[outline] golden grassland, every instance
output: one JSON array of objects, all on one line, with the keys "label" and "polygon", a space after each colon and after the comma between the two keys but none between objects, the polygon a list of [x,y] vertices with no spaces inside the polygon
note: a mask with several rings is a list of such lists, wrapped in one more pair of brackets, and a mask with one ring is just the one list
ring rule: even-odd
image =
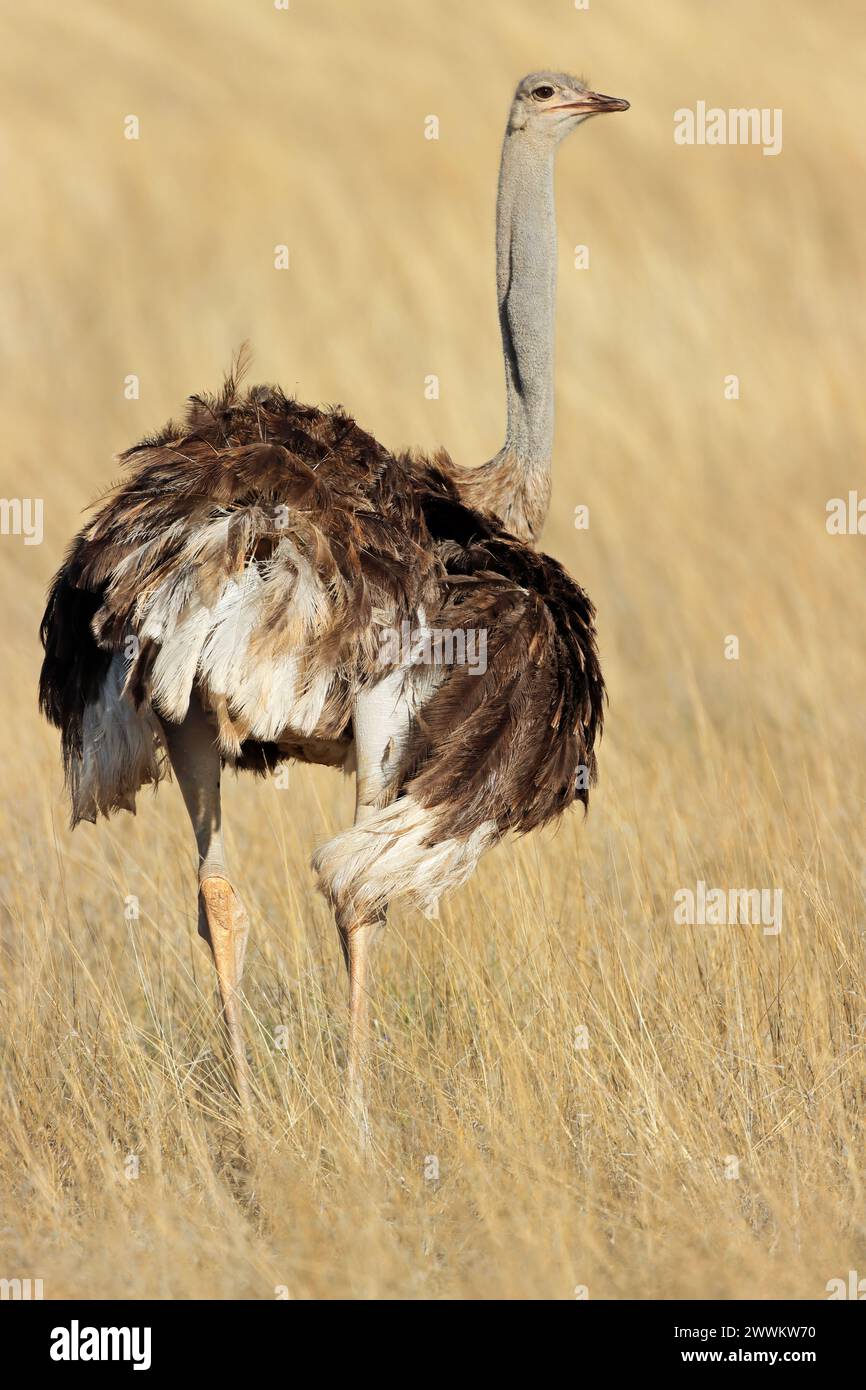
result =
[{"label": "golden grassland", "polygon": [[[832,7],[613,0],[580,13],[563,0],[488,3],[294,0],[288,14],[259,6],[31,2],[4,36],[2,495],[44,498],[44,544],[2,536],[0,1277],[41,1277],[50,1297],[290,1297],[535,1298],[799,1297],[824,1298],[827,1280],[866,1267],[864,1220],[864,537],[827,535],[825,504],[863,482],[863,60],[855,0]],[[493,290],[493,209],[499,140],[511,86],[524,71],[547,64],[585,72],[601,90],[632,99],[628,115],[591,122],[558,155],[560,275],[554,499],[545,541],[595,597],[611,703],[591,814],[492,853],[435,924],[397,911],[378,950],[374,986],[376,1164],[362,1168],[340,1104],[346,993],[335,933],[308,866],[312,847],[351,816],[351,784],[326,770],[292,769],[288,785],[226,779],[228,846],[254,922],[245,1000],[257,1091],[257,1133],[245,1141],[228,1095],[211,963],[195,932],[194,848],[176,787],[141,797],[139,815],[68,833],[55,734],[36,717],[37,627],[46,584],[83,509],[117,474],[112,455],[219,380],[234,347],[252,340],[256,374],[312,401],[341,401],[389,446],[443,444],[465,462],[489,457],[500,441],[503,394]],[[784,149],[675,147],[672,112],[696,102],[784,109]],[[783,888],[783,927],[675,925],[673,894],[696,884]],[[590,271],[573,270],[574,245],[590,246]],[[273,269],[275,244],[290,246],[290,271]],[[125,115],[139,115],[141,139],[123,139]],[[123,399],[127,374],[140,376],[140,400]],[[439,141],[422,138],[428,113],[441,120]],[[740,400],[723,398],[727,374],[740,376]],[[440,400],[424,399],[427,374],[440,376]],[[576,505],[590,507],[589,530],[573,528]]]}]

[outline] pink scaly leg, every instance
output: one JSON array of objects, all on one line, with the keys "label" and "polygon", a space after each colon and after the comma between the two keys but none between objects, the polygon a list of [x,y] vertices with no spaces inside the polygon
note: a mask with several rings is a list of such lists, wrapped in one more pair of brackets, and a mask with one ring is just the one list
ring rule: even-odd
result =
[{"label": "pink scaly leg", "polygon": [[245,1047],[239,990],[249,929],[247,912],[226,871],[221,829],[220,756],[213,730],[194,692],[185,721],[179,725],[163,723],[171,761],[195,832],[199,858],[199,934],[209,943],[213,955],[234,1071],[237,1095],[247,1119],[252,1118],[248,1064]]}]

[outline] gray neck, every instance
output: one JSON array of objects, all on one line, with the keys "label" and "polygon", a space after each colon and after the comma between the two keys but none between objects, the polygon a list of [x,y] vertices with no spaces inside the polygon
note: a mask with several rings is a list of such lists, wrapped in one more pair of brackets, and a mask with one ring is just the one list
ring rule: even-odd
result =
[{"label": "gray neck", "polygon": [[497,285],[500,323],[505,361],[507,400],[507,435],[499,458],[507,458],[517,477],[543,510],[536,529],[540,528],[547,507],[554,426],[553,375],[555,303],[557,256],[553,174],[554,150],[551,142],[537,138],[525,130],[507,130],[502,150],[497,209]]}]

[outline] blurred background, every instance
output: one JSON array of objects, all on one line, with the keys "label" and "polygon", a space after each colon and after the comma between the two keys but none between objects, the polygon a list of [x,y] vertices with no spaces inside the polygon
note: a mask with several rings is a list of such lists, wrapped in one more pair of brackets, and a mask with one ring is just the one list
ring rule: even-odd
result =
[{"label": "blurred background", "polygon": [[[0,1275],[44,1277],[46,1296],[271,1297],[278,1283],[302,1296],[532,1297],[823,1297],[826,1282],[866,1262],[862,1209],[864,994],[864,537],[826,533],[827,500],[864,489],[863,17],[854,0],[831,7],[622,0],[505,0],[471,8],[452,0],[293,0],[287,12],[259,2],[32,3],[9,14],[0,66],[7,95],[0,144],[3,236],[0,496],[44,499],[43,544],[2,535],[2,939],[4,956]],[[226,1097],[209,962],[196,939],[193,848],[176,788],[140,798],[140,816],[67,832],[56,735],[36,717],[37,630],[47,584],[86,508],[119,473],[113,456],[220,381],[234,348],[250,339],[253,373],[313,403],[340,402],[388,447],[443,445],[464,464],[490,458],[504,435],[504,391],[494,292],[494,202],[502,128],[516,80],[543,65],[584,74],[597,89],[632,101],[628,114],[587,123],[558,153],[557,429],[552,510],[542,545],[565,563],[595,599],[611,705],[590,817],[493,853],[435,926],[398,913],[378,954],[378,1169],[373,1179],[359,1170],[338,1102],[345,1030],[342,969],[328,914],[312,888],[310,850],[351,815],[351,787],[326,770],[292,769],[289,790],[228,779],[228,839],[254,921],[247,987],[263,1133],[251,1159]],[[672,894],[701,880],[724,887],[782,887],[784,928],[675,926]],[[783,109],[783,148],[675,146],[672,113],[696,105]],[[275,246],[289,247],[289,269],[274,269]],[[575,269],[575,246],[589,247],[589,269]]]}]

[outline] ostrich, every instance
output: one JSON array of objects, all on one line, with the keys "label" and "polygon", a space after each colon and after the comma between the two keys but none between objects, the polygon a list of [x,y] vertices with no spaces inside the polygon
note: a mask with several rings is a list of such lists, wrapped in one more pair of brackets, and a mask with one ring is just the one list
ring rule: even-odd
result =
[{"label": "ostrich", "polygon": [[[504,139],[497,202],[497,290],[507,389],[507,437],[496,457],[474,469],[459,467],[442,451],[432,458],[388,452],[339,407],[324,411],[298,404],[273,386],[240,390],[243,363],[236,361],[219,394],[190,397],[184,418],[125,452],[123,478],[74,540],[51,587],[42,624],[41,709],[60,731],[73,824],[134,807],[137,790],[174,772],[189,814],[198,850],[199,930],[212,949],[239,1102],[250,1116],[250,1086],[239,995],[248,930],[247,914],[225,858],[219,783],[224,765],[264,773],[290,758],[356,771],[355,824],[316,850],[312,864],[334,913],[349,980],[347,1097],[364,1133],[369,947],[392,901],[401,897],[434,914],[440,894],[466,880],[482,852],[509,831],[525,832],[558,816],[576,799],[587,805],[604,698],[591,601],[556,562],[534,548],[549,502],[553,423],[553,344],[556,255],[552,160],[558,142],[591,115],[629,107],[564,74],[544,71],[522,79],[513,98]],[[414,634],[487,635],[486,670],[410,653],[383,661],[383,634],[406,626]]]}]

